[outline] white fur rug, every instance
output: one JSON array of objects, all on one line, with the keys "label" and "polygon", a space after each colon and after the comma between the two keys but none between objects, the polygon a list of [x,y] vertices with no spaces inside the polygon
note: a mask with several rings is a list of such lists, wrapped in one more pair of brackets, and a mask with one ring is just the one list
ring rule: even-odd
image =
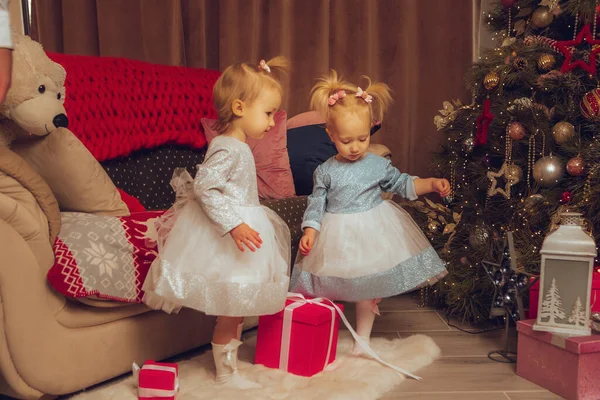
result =
[{"label": "white fur rug", "polygon": [[[407,378],[373,360],[350,355],[353,341],[348,331],[340,331],[337,357],[333,370],[321,373],[309,378],[292,375],[278,370],[252,364],[255,347],[255,337],[249,338],[240,348],[240,361],[238,365],[241,374],[258,382],[264,387],[260,389],[239,391],[220,387],[214,384],[214,368],[211,350],[193,358],[179,362],[180,390],[177,400],[254,399],[291,399],[366,400],[376,399],[387,392]],[[371,346],[384,360],[410,372],[415,372],[430,364],[440,356],[440,349],[431,338],[420,334],[401,339],[372,338]],[[133,378],[130,374],[126,378],[74,395],[71,400],[137,400],[136,385]],[[431,384],[424,380],[423,385]]]}]

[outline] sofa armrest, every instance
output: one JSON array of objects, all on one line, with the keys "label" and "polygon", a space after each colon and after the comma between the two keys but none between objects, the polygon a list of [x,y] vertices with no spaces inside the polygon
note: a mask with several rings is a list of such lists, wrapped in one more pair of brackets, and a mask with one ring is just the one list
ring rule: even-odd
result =
[{"label": "sofa armrest", "polygon": [[35,215],[40,223],[43,221],[44,230],[48,230],[45,234],[49,239],[50,244],[52,244],[60,229],[60,213],[57,201],[48,185],[36,171],[21,157],[7,148],[0,147],[0,193],[3,193],[19,202],[28,209],[31,214]]},{"label": "sofa armrest", "polygon": [[291,237],[291,265],[293,266],[298,249],[300,239],[302,236],[302,232],[301,225],[307,202],[307,196],[300,196],[283,199],[275,200],[266,200],[261,202],[261,204],[275,211],[286,223],[290,229]]},{"label": "sofa armrest", "polygon": [[[0,341],[0,393],[18,392],[20,398],[39,398],[43,393],[35,389],[35,383],[25,380],[23,376],[31,376],[30,367],[36,369],[40,359],[47,358],[49,354],[41,355],[53,347],[47,342],[53,338],[50,332],[52,324],[57,324],[53,312],[58,312],[61,302],[64,306],[65,299],[52,291],[46,281],[45,274],[41,273],[38,259],[23,237],[6,221],[0,218],[0,243],[2,243],[0,271]],[[47,244],[51,254],[52,248]]]}]

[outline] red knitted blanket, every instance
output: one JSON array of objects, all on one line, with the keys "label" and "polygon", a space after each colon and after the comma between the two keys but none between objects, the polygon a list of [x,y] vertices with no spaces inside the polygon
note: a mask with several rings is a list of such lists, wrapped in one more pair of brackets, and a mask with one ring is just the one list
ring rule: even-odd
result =
[{"label": "red knitted blanket", "polygon": [[209,70],[158,65],[120,58],[81,56],[47,53],[50,58],[64,67],[67,73],[65,106],[69,120],[69,127],[99,161],[127,156],[137,150],[157,147],[169,143],[199,148],[206,146],[206,139],[201,126],[201,118],[217,118],[212,103],[212,89],[221,72]]}]

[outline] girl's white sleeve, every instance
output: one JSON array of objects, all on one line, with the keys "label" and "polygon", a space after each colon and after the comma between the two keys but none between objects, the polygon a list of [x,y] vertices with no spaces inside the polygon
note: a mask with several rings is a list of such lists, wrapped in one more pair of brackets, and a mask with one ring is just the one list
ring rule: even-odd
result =
[{"label": "girl's white sleeve", "polygon": [[0,48],[13,48],[10,25],[9,8],[9,0],[0,0]]},{"label": "girl's white sleeve", "polygon": [[243,223],[242,219],[232,206],[230,202],[223,194],[227,184],[227,180],[239,159],[237,152],[231,151],[227,147],[222,147],[211,154],[199,167],[194,182],[194,191],[195,197],[204,211],[222,236],[226,235],[233,229]]}]

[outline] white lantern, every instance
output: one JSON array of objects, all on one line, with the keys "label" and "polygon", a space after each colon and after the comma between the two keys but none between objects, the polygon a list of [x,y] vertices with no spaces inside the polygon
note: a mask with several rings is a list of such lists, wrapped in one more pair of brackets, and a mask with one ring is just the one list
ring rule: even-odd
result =
[{"label": "white lantern", "polygon": [[566,212],[561,214],[561,222],[559,228],[545,238],[540,252],[542,256],[541,261],[539,301],[539,310],[536,322],[532,328],[537,331],[544,331],[577,336],[591,335],[590,314],[590,299],[594,259],[596,255],[596,245],[592,237],[583,229],[584,221],[580,213]]}]

